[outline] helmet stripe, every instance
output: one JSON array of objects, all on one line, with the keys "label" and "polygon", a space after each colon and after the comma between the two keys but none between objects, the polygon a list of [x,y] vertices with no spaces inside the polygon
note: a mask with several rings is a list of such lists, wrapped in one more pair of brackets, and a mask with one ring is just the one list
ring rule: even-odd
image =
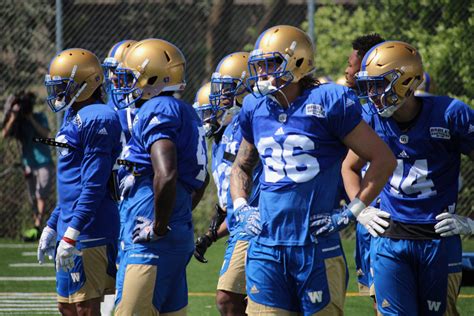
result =
[{"label": "helmet stripe", "polygon": [[115,57],[115,54],[119,47],[127,41],[129,40],[124,40],[119,42],[114,45],[111,51],[110,57]]}]

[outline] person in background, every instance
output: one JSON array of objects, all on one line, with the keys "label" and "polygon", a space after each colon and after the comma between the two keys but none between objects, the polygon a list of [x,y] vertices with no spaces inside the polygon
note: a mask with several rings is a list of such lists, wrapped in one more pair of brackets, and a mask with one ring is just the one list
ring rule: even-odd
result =
[{"label": "person in background", "polygon": [[40,234],[40,228],[43,223],[47,199],[50,195],[53,181],[54,166],[49,146],[34,141],[35,138],[48,138],[50,131],[46,115],[42,112],[34,112],[34,106],[36,102],[36,96],[33,92],[21,91],[8,98],[5,106],[6,112],[2,130],[2,137],[12,137],[18,140],[21,144],[22,158],[21,160],[27,185],[29,199],[33,207],[33,216],[34,228],[28,230],[24,232],[24,241],[33,241],[38,239]]}]

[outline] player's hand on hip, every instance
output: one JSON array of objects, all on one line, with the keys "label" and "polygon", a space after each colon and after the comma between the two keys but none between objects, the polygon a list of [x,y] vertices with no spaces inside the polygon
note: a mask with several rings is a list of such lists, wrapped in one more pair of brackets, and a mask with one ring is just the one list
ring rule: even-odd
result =
[{"label": "player's hand on hip", "polygon": [[443,237],[447,237],[460,234],[463,235],[469,235],[473,234],[474,230],[474,220],[467,217],[449,213],[445,212],[436,216],[436,220],[439,222],[434,226],[435,232],[439,234]]},{"label": "player's hand on hip", "polygon": [[57,250],[56,257],[56,270],[62,269],[66,272],[72,269],[75,266],[74,259],[75,256],[82,256],[82,252],[78,250],[75,246],[75,242],[72,240],[67,240],[67,241],[63,238],[59,243]]},{"label": "player's hand on hip", "polygon": [[57,235],[56,231],[48,226],[46,226],[43,230],[41,235],[39,241],[37,252],[37,258],[39,263],[42,264],[44,263],[44,258],[46,254],[48,256],[50,260],[52,260],[54,255],[54,251],[56,246],[56,239]]},{"label": "player's hand on hip", "polygon": [[[166,234],[162,235],[158,235],[154,230],[154,221],[151,220],[145,217],[136,217],[136,224],[133,231],[133,243],[142,243],[147,242],[156,241],[166,236]],[[171,230],[170,227],[167,227],[167,232]]]},{"label": "player's hand on hip", "polygon": [[366,228],[369,233],[374,237],[378,237],[385,232],[385,228],[389,227],[389,222],[390,214],[375,207],[369,206],[362,210],[362,211],[357,217],[357,221]]},{"label": "player's hand on hip", "polygon": [[203,235],[198,237],[195,243],[195,247],[194,256],[196,259],[202,263],[207,263],[208,261],[204,256],[208,248],[212,245],[213,241],[210,237],[206,235]]}]

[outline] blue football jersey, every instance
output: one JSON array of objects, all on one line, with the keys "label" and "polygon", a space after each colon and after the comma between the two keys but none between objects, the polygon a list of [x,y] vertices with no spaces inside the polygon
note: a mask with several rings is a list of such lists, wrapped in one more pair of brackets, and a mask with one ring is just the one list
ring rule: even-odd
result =
[{"label": "blue football jersey", "polygon": [[[240,127],[239,116],[235,115],[230,123],[225,130],[222,138],[222,142],[224,145],[224,151],[228,157],[236,157],[242,141],[242,135]],[[226,195],[227,203],[227,210],[226,221],[230,236],[233,236],[242,230],[241,226],[236,223],[234,216],[234,211],[232,198],[230,192],[230,186],[228,186]],[[250,206],[258,206],[258,202],[260,190],[260,177],[263,170],[261,162],[259,162],[253,172],[253,182],[251,196],[247,199]],[[224,157],[223,162],[229,167],[229,176],[233,162]],[[227,180],[229,182],[230,175]]]},{"label": "blue football jersey", "polygon": [[[136,164],[135,170],[137,174],[135,183],[130,192],[123,202],[128,212],[121,212],[121,220],[125,223],[122,234],[125,249],[145,247],[158,248],[160,243],[166,243],[175,250],[180,247],[188,248],[193,246],[193,237],[190,245],[183,239],[182,228],[188,229],[192,222],[192,202],[191,195],[192,191],[201,188],[206,178],[207,151],[205,139],[205,133],[200,120],[194,109],[183,101],[167,96],[158,96],[147,101],[136,111],[132,131],[132,137],[128,145],[130,146],[128,160]],[[132,239],[136,218],[142,216],[153,220],[155,216],[154,211],[153,169],[151,162],[150,151],[153,143],[161,139],[169,139],[175,144],[177,156],[177,169],[178,177],[176,187],[176,199],[169,223],[172,230],[161,241],[142,244],[133,244]]]},{"label": "blue football jersey", "polygon": [[227,162],[223,160],[224,152],[225,149],[224,134],[221,139],[218,143],[213,142],[212,146],[211,159],[211,170],[214,182],[216,186],[218,201],[219,206],[223,209],[227,209],[227,192],[230,185],[229,179],[230,177],[231,166]]},{"label": "blue football jersey", "polygon": [[437,222],[435,218],[440,213],[445,211],[454,212],[458,195],[458,179],[460,167],[460,153],[467,154],[474,150],[474,111],[465,104],[458,100],[443,96],[420,97],[422,104],[421,112],[414,126],[407,131],[401,131],[396,122],[391,118],[386,118],[368,113],[364,114],[364,118],[390,147],[397,159],[397,167],[381,193],[381,209],[390,212],[392,220],[413,224],[433,224]]},{"label": "blue football jersey", "polygon": [[263,173],[260,178],[261,188],[259,206],[263,230],[257,238],[258,242],[268,245],[302,245],[310,243],[309,230],[309,216],[318,213],[331,213],[334,207],[342,162],[347,150],[341,140],[361,122],[360,105],[353,91],[345,87],[333,84],[325,84],[304,91],[286,110],[268,97],[257,98],[251,95],[246,97],[239,117],[242,136],[256,147],[263,165]]},{"label": "blue football jersey", "polygon": [[151,147],[153,143],[161,139],[169,139],[175,144],[177,151],[177,159],[178,179],[190,192],[201,187],[206,179],[207,152],[207,148],[205,140],[205,132],[199,118],[194,109],[183,101],[170,96],[159,96],[149,100],[140,107],[135,113],[132,130],[132,138],[129,143],[130,149],[130,153],[126,159],[136,164],[135,171],[141,175],[148,175],[153,174],[153,170],[151,162],[150,153]]},{"label": "blue football jersey", "polygon": [[120,124],[115,111],[103,104],[93,104],[84,107],[77,112],[69,108],[66,112],[62,125],[56,137],[56,142],[65,143],[70,147],[64,148],[58,146],[57,179],[58,202],[55,210],[48,221],[48,225],[58,231],[58,239],[61,239],[65,231],[69,226],[80,231],[79,240],[99,238],[118,238],[119,220],[116,202],[111,197],[108,186],[108,181],[114,164],[121,150],[120,137]]}]

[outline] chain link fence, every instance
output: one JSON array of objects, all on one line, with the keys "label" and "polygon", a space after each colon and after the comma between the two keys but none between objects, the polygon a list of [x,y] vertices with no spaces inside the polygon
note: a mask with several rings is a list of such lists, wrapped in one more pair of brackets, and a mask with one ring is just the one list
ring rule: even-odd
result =
[{"label": "chain link fence", "polygon": [[[279,24],[290,24],[308,29],[308,1],[304,0],[142,0],[62,0],[57,8],[58,1],[35,0],[27,1],[0,0],[0,17],[2,50],[0,57],[0,104],[3,104],[8,95],[24,89],[37,93],[40,101],[46,96],[43,81],[49,62],[56,52],[57,40],[62,38],[62,48],[79,47],[92,50],[102,61],[114,43],[125,39],[164,38],[182,49],[187,61],[186,77],[188,84],[181,98],[191,103],[198,88],[207,81],[221,58],[232,52],[251,49],[258,35],[268,27]],[[315,35],[317,76],[329,76],[335,80],[343,75],[352,41],[356,36],[375,31],[390,39],[406,40],[419,48],[430,73],[439,87],[438,93],[456,95],[472,105],[474,90],[472,74],[472,51],[457,48],[451,52],[448,45],[472,45],[472,37],[466,38],[466,29],[472,29],[474,5],[468,1],[444,1],[442,5],[426,0],[414,5],[411,1],[315,1],[314,30]],[[15,139],[1,138],[0,143],[0,178],[2,185],[0,191],[0,237],[18,238],[22,230],[31,224],[31,207],[28,202],[20,159],[21,149]],[[214,186],[211,182],[203,201],[195,212],[196,231],[205,231],[216,198]],[[474,186],[472,164],[463,160],[464,187],[459,200],[459,211],[464,214],[471,211],[471,191]],[[41,101],[34,109],[47,113],[52,133],[57,131],[56,118]],[[59,7],[63,10],[59,16],[62,26],[61,37],[56,32],[56,17]],[[56,198],[53,193],[48,202],[51,210]],[[351,231],[345,230],[346,237],[351,237]],[[413,33],[417,26],[419,33]],[[0,117],[3,122],[4,110]],[[435,42],[438,46],[428,45]]]}]

